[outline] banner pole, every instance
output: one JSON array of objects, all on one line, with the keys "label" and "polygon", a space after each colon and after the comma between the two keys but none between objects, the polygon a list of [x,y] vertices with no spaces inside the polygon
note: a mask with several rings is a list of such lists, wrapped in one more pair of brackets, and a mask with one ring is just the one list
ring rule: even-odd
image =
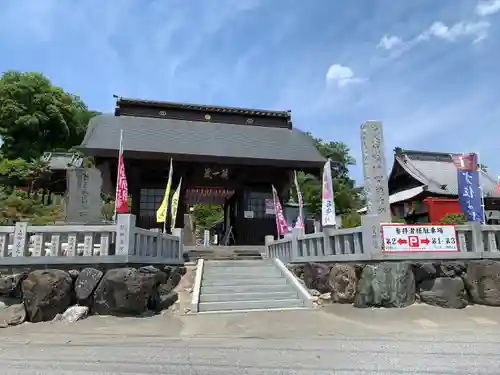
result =
[{"label": "banner pole", "polygon": [[477,157],[477,164],[478,180],[479,186],[481,193],[481,201],[483,220],[483,224],[486,225],[486,217],[485,208],[484,191],[483,186],[481,180],[481,175],[483,171],[482,170],[480,166],[480,159],[479,152],[476,153]]},{"label": "banner pole", "polygon": [[278,219],[278,214],[277,199],[280,199],[277,197],[277,193],[275,188],[274,185],[271,185],[272,189],[273,198],[273,202],[275,213],[275,218],[277,233],[277,240],[280,240],[280,233]]},{"label": "banner pole", "polygon": [[114,211],[113,220],[116,224],[117,216],[117,211],[118,191],[118,185],[120,178],[119,174],[120,170],[120,158],[123,153],[123,129],[120,129],[120,134],[119,149],[117,174],[115,192],[115,198]]}]

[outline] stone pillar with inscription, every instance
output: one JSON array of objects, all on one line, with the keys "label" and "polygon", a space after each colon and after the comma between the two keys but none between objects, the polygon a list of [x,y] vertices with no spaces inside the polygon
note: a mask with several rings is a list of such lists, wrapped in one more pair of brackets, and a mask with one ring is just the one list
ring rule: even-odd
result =
[{"label": "stone pillar with inscription", "polygon": [[384,148],[383,129],[381,123],[376,121],[367,121],[361,127],[361,136],[364,182],[364,189],[367,202],[367,214],[362,217],[363,237],[363,245],[366,252],[380,252],[382,248],[382,242],[380,228],[381,223],[391,223],[391,214],[389,202],[389,197],[388,180]]},{"label": "stone pillar with inscription", "polygon": [[101,195],[102,182],[101,173],[98,169],[92,168],[76,168],[67,171],[67,190],[66,213],[66,222],[70,223],[95,224],[99,223],[101,219],[102,200]]}]

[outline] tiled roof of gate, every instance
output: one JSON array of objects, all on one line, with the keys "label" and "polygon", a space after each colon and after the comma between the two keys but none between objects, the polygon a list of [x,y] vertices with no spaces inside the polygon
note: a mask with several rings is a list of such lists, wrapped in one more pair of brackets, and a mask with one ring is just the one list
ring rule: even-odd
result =
[{"label": "tiled roof of gate", "polygon": [[127,116],[99,115],[90,120],[85,138],[81,146],[85,149],[100,150],[118,150],[119,146],[120,130],[123,129],[123,142],[124,150],[144,152],[185,155],[210,156],[237,158],[307,162],[318,166],[325,161],[309,137],[299,130],[269,127],[202,122],[171,119],[147,118]]},{"label": "tiled roof of gate", "polygon": [[291,117],[291,111],[285,111],[262,109],[255,109],[239,107],[208,105],[162,101],[139,99],[118,97],[117,106],[125,106],[129,105],[140,106],[152,106],[160,108],[173,108],[203,111],[240,114],[249,115],[254,115],[289,118]]},{"label": "tiled roof of gate", "polygon": [[[427,191],[438,194],[449,195],[458,195],[457,184],[457,170],[452,160],[451,153],[444,153],[421,151],[411,150],[407,150],[396,148],[395,153],[395,162],[397,162],[413,177],[427,187]],[[495,179],[490,176],[481,170],[480,175],[480,182],[484,189],[485,196],[496,197],[500,197]]]},{"label": "tiled roof of gate", "polygon": [[51,170],[63,170],[75,168],[80,168],[84,165],[82,157],[74,153],[66,152],[67,153],[59,152],[47,152],[43,154],[42,159],[47,162]]}]

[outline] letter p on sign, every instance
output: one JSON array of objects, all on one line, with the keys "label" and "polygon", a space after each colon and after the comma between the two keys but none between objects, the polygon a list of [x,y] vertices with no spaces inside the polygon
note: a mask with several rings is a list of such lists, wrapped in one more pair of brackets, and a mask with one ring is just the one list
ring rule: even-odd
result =
[{"label": "letter p on sign", "polygon": [[412,247],[419,247],[420,245],[419,237],[417,236],[409,236],[408,238],[409,246]]}]

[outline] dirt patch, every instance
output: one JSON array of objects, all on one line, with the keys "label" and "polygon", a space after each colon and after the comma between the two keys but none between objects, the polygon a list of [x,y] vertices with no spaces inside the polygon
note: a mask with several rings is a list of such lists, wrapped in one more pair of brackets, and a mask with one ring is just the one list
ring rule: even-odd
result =
[{"label": "dirt patch", "polygon": [[178,285],[173,290],[178,293],[178,300],[170,309],[165,311],[165,313],[170,314],[185,314],[189,312],[191,303],[193,286],[196,274],[196,265],[186,265],[186,273],[182,276],[181,280]]}]

